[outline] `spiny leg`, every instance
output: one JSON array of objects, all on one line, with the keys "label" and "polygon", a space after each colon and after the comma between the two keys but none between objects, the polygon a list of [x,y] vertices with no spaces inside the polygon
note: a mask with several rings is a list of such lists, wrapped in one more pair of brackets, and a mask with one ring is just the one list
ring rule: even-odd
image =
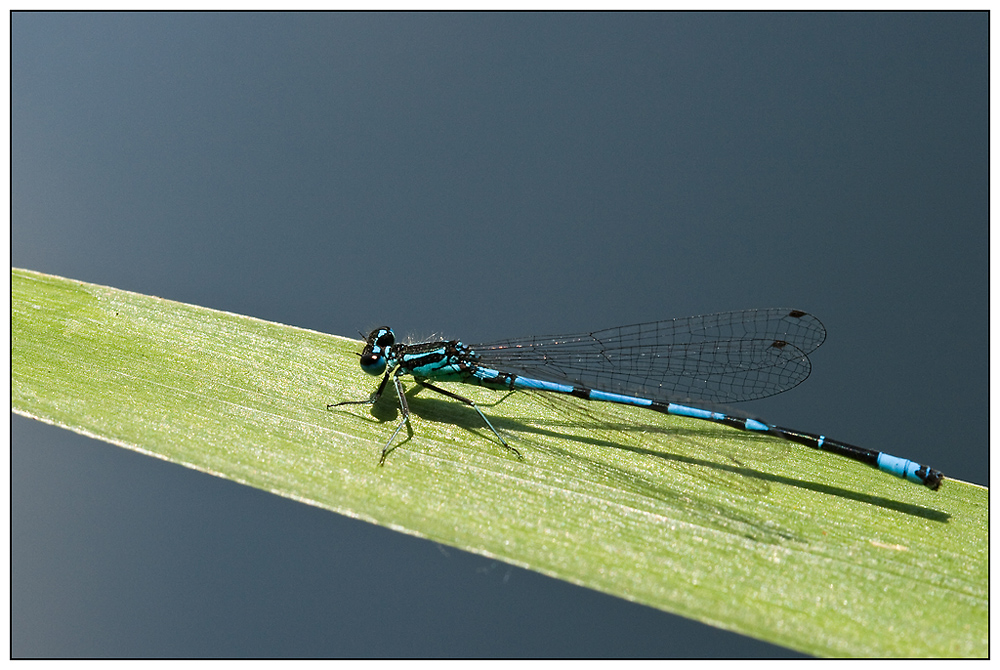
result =
[{"label": "spiny leg", "polygon": [[[383,466],[388,453],[391,451],[390,446],[404,425],[409,425],[409,420],[410,412],[401,380],[398,376],[394,376],[393,381],[398,397],[402,417],[395,430],[383,449],[379,462],[379,466]],[[410,428],[408,433],[412,434],[412,428]]]},{"label": "spiny leg", "polygon": [[520,452],[516,449],[508,444],[505,440],[479,408],[474,401],[454,393],[433,385],[423,380],[417,379],[416,382],[421,386],[461,402],[472,407],[480,416],[505,448],[511,452],[520,459],[522,458]]}]

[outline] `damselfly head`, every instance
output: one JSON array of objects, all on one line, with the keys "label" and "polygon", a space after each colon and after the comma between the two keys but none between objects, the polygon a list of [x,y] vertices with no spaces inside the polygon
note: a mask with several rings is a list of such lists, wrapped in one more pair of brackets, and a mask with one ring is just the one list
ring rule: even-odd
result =
[{"label": "damselfly head", "polygon": [[395,342],[394,334],[390,328],[383,327],[373,330],[367,337],[365,346],[360,357],[360,363],[363,371],[374,376],[382,375],[387,365],[387,355],[389,350]]}]

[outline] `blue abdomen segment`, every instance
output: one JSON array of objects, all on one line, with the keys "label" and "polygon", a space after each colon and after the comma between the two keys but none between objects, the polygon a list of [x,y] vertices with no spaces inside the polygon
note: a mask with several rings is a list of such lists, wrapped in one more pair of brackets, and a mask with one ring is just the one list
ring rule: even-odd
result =
[{"label": "blue abdomen segment", "polygon": [[771,427],[763,422],[749,418],[734,417],[720,412],[671,403],[665,409],[658,410],[673,415],[694,418],[711,421],[754,432],[771,432]]},{"label": "blue abdomen segment", "polygon": [[927,478],[926,467],[907,459],[893,456],[884,452],[879,454],[877,461],[878,468],[882,471],[910,481],[919,484],[927,484]]},{"label": "blue abdomen segment", "polygon": [[569,394],[573,393],[573,386],[569,385],[532,379],[526,377],[514,376],[512,380],[512,388],[527,390],[537,390]]},{"label": "blue abdomen segment", "polygon": [[574,395],[588,399],[623,404],[633,405],[643,407],[650,407],[654,404],[652,400],[619,394],[589,389],[575,388],[570,392]]}]

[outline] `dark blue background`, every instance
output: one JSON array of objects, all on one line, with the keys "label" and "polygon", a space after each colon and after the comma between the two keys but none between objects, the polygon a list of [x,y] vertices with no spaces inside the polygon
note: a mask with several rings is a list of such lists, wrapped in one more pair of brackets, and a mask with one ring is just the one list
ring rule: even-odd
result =
[{"label": "dark blue background", "polygon": [[[12,265],[343,335],[386,323],[408,336],[437,334],[477,341],[535,333],[566,332],[729,309],[786,305],[817,314],[830,331],[808,382],[791,393],[742,408],[779,424],[815,431],[931,464],[953,477],[988,485],[988,17],[986,13],[338,14],[14,14],[12,18]],[[783,650],[526,572],[338,516],[16,417],[13,421],[12,646],[14,655],[686,656],[775,655]]]}]

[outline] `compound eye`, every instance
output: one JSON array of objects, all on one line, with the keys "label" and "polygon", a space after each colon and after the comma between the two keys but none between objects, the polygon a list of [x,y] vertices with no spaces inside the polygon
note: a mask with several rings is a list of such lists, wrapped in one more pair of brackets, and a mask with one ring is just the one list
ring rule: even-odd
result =
[{"label": "compound eye", "polygon": [[384,371],[386,367],[386,360],[384,356],[373,353],[369,353],[361,356],[360,363],[364,372],[374,376],[381,375]]}]

